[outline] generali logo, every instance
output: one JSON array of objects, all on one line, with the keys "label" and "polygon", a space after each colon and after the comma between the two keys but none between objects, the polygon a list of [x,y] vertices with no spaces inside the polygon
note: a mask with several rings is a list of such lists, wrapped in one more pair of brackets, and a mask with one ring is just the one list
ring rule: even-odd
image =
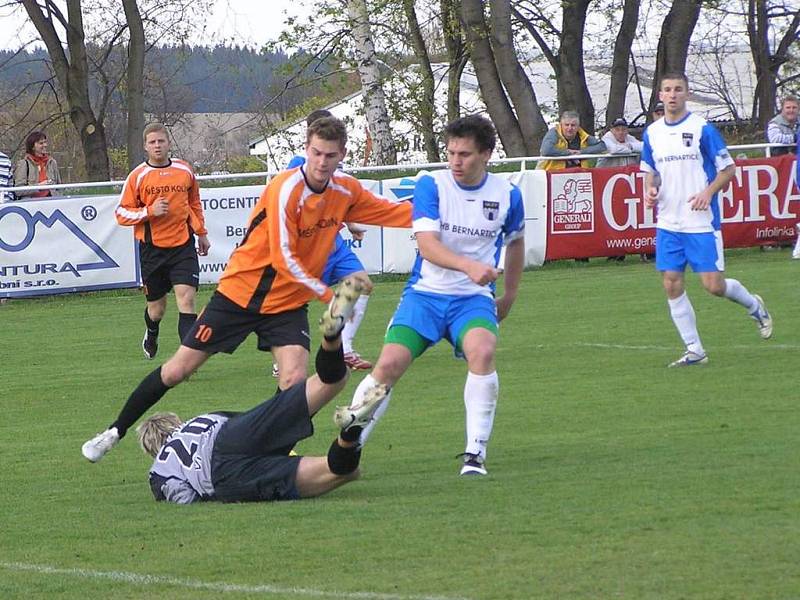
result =
[{"label": "generali logo", "polygon": [[591,173],[571,173],[569,174],[551,174],[550,179],[550,202],[552,207],[551,216],[551,233],[589,233],[594,231],[594,193]]}]

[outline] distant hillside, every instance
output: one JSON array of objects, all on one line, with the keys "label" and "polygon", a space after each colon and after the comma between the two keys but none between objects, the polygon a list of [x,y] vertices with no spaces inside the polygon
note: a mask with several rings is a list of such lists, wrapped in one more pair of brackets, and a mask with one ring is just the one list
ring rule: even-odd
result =
[{"label": "distant hillside", "polygon": [[[146,111],[157,114],[177,110],[189,112],[257,112],[283,85],[278,70],[289,61],[285,54],[260,53],[246,48],[218,46],[213,48],[197,47],[155,47],[148,51],[146,58]],[[17,54],[9,51],[0,51],[0,90],[15,90],[24,84],[47,80],[52,72],[47,53],[43,48]],[[288,92],[280,103],[269,108],[269,112],[285,112],[315,93],[314,89],[304,88]],[[172,101],[178,106],[169,106]]]}]

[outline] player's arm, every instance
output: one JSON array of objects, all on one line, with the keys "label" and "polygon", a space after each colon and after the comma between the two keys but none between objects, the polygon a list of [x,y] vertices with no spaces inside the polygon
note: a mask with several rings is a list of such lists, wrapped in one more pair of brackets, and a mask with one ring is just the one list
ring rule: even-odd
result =
[{"label": "player's arm", "polygon": [[204,215],[200,198],[198,182],[192,173],[192,183],[191,187],[188,191],[188,202],[190,214],[190,223],[192,228],[197,235],[197,251],[200,256],[206,256],[211,246],[210,242],[207,235],[207,229],[205,225]]},{"label": "player's arm", "polygon": [[644,204],[649,208],[653,208],[657,203],[659,192],[661,185],[661,179],[656,167],[647,129],[643,136],[643,142],[640,159],[640,170],[645,173],[644,192]]},{"label": "player's arm", "polygon": [[354,201],[345,217],[345,222],[354,222],[392,227],[408,228],[412,226],[412,205],[408,202],[393,202],[366,189],[353,177],[347,184],[353,193]]},{"label": "player's arm", "polygon": [[524,236],[520,236],[509,243],[506,248],[503,279],[504,283],[503,295],[496,299],[496,303],[498,316],[498,320],[502,321],[509,313],[513,304],[516,299],[524,267],[525,257],[525,249]]},{"label": "player's arm", "polygon": [[166,214],[168,207],[168,201],[164,198],[159,198],[150,206],[143,202],[136,188],[138,170],[135,170],[128,175],[121,194],[119,203],[115,211],[115,216],[119,224],[125,226],[133,226],[159,216]]},{"label": "player's arm", "polygon": [[708,208],[714,195],[726,187],[731,181],[735,175],[735,165],[721,135],[713,125],[707,124],[703,128],[700,141],[700,149],[701,155],[714,161],[717,172],[715,177],[706,188],[688,199],[692,210],[702,211]]}]

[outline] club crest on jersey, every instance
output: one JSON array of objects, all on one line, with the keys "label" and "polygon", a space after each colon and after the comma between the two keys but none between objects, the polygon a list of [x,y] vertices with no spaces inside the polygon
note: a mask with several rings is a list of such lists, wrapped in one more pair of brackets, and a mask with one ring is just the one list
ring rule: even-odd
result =
[{"label": "club crest on jersey", "polygon": [[684,132],[683,134],[682,132],[682,139],[683,145],[687,147],[691,147],[693,140],[693,133]]},{"label": "club crest on jersey", "polygon": [[482,206],[484,215],[487,220],[492,221],[496,220],[498,216],[500,204],[496,201],[483,201]]}]

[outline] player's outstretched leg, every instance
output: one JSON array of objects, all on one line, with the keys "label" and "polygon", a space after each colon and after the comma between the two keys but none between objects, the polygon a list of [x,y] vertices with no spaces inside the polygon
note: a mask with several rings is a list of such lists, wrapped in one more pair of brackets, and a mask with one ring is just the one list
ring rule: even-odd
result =
[{"label": "player's outstretched leg", "polygon": [[110,428],[98,434],[83,444],[82,449],[82,453],[85,458],[93,463],[98,461],[119,442],[120,436],[116,427],[110,427]]},{"label": "player's outstretched leg", "polygon": [[340,283],[330,303],[320,319],[320,330],[323,335],[328,338],[332,338],[338,336],[343,329],[347,320],[351,317],[356,303],[361,295],[362,287],[362,283],[355,278],[347,278]]},{"label": "player's outstretched leg", "polygon": [[147,306],[145,306],[144,317],[146,327],[142,343],[143,353],[148,360],[152,360],[156,356],[158,349],[158,339],[160,327],[160,321],[154,321],[149,315]]},{"label": "player's outstretched leg", "polygon": [[[334,415],[334,423],[341,429],[343,433],[347,433],[357,427],[359,432],[370,422],[375,412],[380,404],[386,397],[389,392],[389,387],[384,384],[376,384],[367,391],[358,403],[348,406],[340,406],[336,408]],[[346,439],[351,436],[345,436]]]},{"label": "player's outstretched leg", "polygon": [[760,334],[763,339],[768,339],[772,336],[773,328],[773,320],[761,296],[757,294],[753,294],[753,297],[758,301],[758,309],[749,315],[755,320]]}]

